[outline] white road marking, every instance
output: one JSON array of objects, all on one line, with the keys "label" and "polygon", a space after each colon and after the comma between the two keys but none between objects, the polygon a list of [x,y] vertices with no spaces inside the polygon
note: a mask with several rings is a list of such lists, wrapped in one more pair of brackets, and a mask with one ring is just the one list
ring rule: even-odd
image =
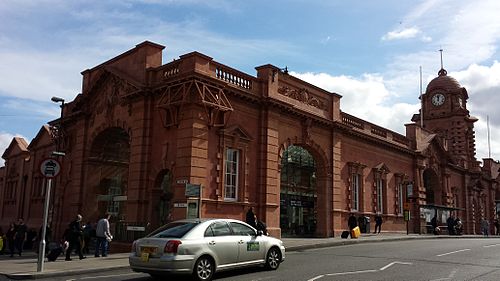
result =
[{"label": "white road marking", "polygon": [[[119,274],[109,275],[93,276],[80,278],[80,280],[91,279],[109,278],[114,277],[127,276],[136,275],[140,275],[143,273],[127,273],[125,274]],[[77,279],[73,279],[71,280],[75,280]]]},{"label": "white road marking", "polygon": [[461,249],[463,250],[459,250],[446,253],[437,255],[435,256],[439,257],[444,256],[456,253],[467,251],[471,250],[469,249]]},{"label": "white road marking", "polygon": [[317,276],[313,278],[308,280],[309,281],[314,281],[323,277],[324,277],[324,275],[320,275],[318,276]]},{"label": "white road marking", "polygon": [[360,270],[362,271],[358,271],[344,272],[337,273],[325,274],[328,276],[333,276],[344,275],[357,274],[362,273],[375,272],[379,270]]},{"label": "white road marking", "polygon": [[491,244],[493,245],[488,245],[482,246],[485,248],[493,247],[500,246],[500,244]]},{"label": "white road marking", "polygon": [[393,262],[381,268],[380,267],[380,271],[382,271],[386,269],[395,264],[411,265],[412,263],[403,262],[399,262],[395,261],[397,262]]},{"label": "white road marking", "polygon": [[411,265],[412,263],[405,262],[401,262],[395,261],[396,262],[392,262],[385,266],[379,269],[366,270],[354,271],[344,272],[332,273],[321,275],[319,275],[307,280],[308,281],[314,281],[319,279],[325,276],[330,276],[349,275],[353,274],[370,273],[380,271],[382,271],[390,267],[391,266],[396,264]]}]

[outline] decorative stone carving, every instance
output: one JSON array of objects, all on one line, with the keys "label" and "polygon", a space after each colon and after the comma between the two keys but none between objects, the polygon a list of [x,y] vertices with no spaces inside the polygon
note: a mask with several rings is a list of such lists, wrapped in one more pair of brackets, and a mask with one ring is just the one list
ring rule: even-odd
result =
[{"label": "decorative stone carving", "polygon": [[305,88],[299,89],[293,89],[289,87],[285,86],[283,86],[278,88],[278,93],[291,98],[299,101],[308,105],[315,107],[319,109],[324,110],[325,107],[323,103],[306,89]]}]

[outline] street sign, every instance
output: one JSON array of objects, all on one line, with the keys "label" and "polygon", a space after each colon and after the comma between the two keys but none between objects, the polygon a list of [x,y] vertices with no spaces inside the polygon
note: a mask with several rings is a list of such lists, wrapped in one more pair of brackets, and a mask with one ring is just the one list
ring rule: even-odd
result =
[{"label": "street sign", "polygon": [[182,185],[183,184],[187,184],[188,182],[188,180],[186,179],[179,179],[175,182],[178,184]]},{"label": "street sign", "polygon": [[145,227],[141,226],[127,226],[127,231],[145,231]]},{"label": "street sign", "polygon": [[57,176],[60,172],[61,168],[61,164],[56,160],[51,158],[47,158],[41,162],[40,169],[41,174],[45,177],[48,178],[53,178]]},{"label": "street sign", "polygon": [[198,197],[200,196],[200,192],[201,186],[200,184],[186,184],[185,195],[187,197]]},{"label": "street sign", "polygon": [[411,220],[411,214],[409,210],[405,210],[404,213],[404,220],[408,222],[409,221]]}]

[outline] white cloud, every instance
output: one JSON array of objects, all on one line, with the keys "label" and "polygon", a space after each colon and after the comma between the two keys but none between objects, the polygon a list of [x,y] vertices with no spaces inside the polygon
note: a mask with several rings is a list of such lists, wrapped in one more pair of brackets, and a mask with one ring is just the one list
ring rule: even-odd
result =
[{"label": "white cloud", "polygon": [[386,127],[396,132],[404,134],[405,130],[404,124],[409,123],[413,112],[418,112],[419,104],[397,103],[388,104],[395,97],[387,88],[383,77],[378,74],[365,74],[358,78],[347,76],[333,76],[323,73],[305,73],[301,74],[292,72],[291,74],[310,83],[327,90],[341,95],[341,109],[342,111],[380,126]]},{"label": "white cloud", "polygon": [[401,30],[391,31],[386,34],[382,37],[382,40],[388,40],[386,41],[401,39],[407,39],[416,37],[420,32],[419,28],[414,27],[410,27],[412,28],[406,28]]},{"label": "white cloud", "polygon": [[489,118],[490,134],[490,145],[492,158],[496,159],[500,159],[500,115],[497,104],[500,104],[500,62],[494,61],[491,66],[487,66],[475,64],[471,65],[463,71],[449,73],[449,75],[457,79],[462,86],[466,88],[469,96],[467,106],[471,115],[476,116],[479,120],[475,124],[477,154],[478,158],[487,158],[489,153],[488,143],[487,118]]}]

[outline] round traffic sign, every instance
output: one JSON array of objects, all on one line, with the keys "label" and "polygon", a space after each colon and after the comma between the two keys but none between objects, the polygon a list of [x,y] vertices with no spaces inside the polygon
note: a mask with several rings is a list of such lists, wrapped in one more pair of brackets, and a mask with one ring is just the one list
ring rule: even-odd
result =
[{"label": "round traffic sign", "polygon": [[48,178],[52,178],[56,177],[59,173],[61,169],[61,164],[56,160],[51,158],[47,158],[41,162],[40,169],[40,171],[44,177]]}]

